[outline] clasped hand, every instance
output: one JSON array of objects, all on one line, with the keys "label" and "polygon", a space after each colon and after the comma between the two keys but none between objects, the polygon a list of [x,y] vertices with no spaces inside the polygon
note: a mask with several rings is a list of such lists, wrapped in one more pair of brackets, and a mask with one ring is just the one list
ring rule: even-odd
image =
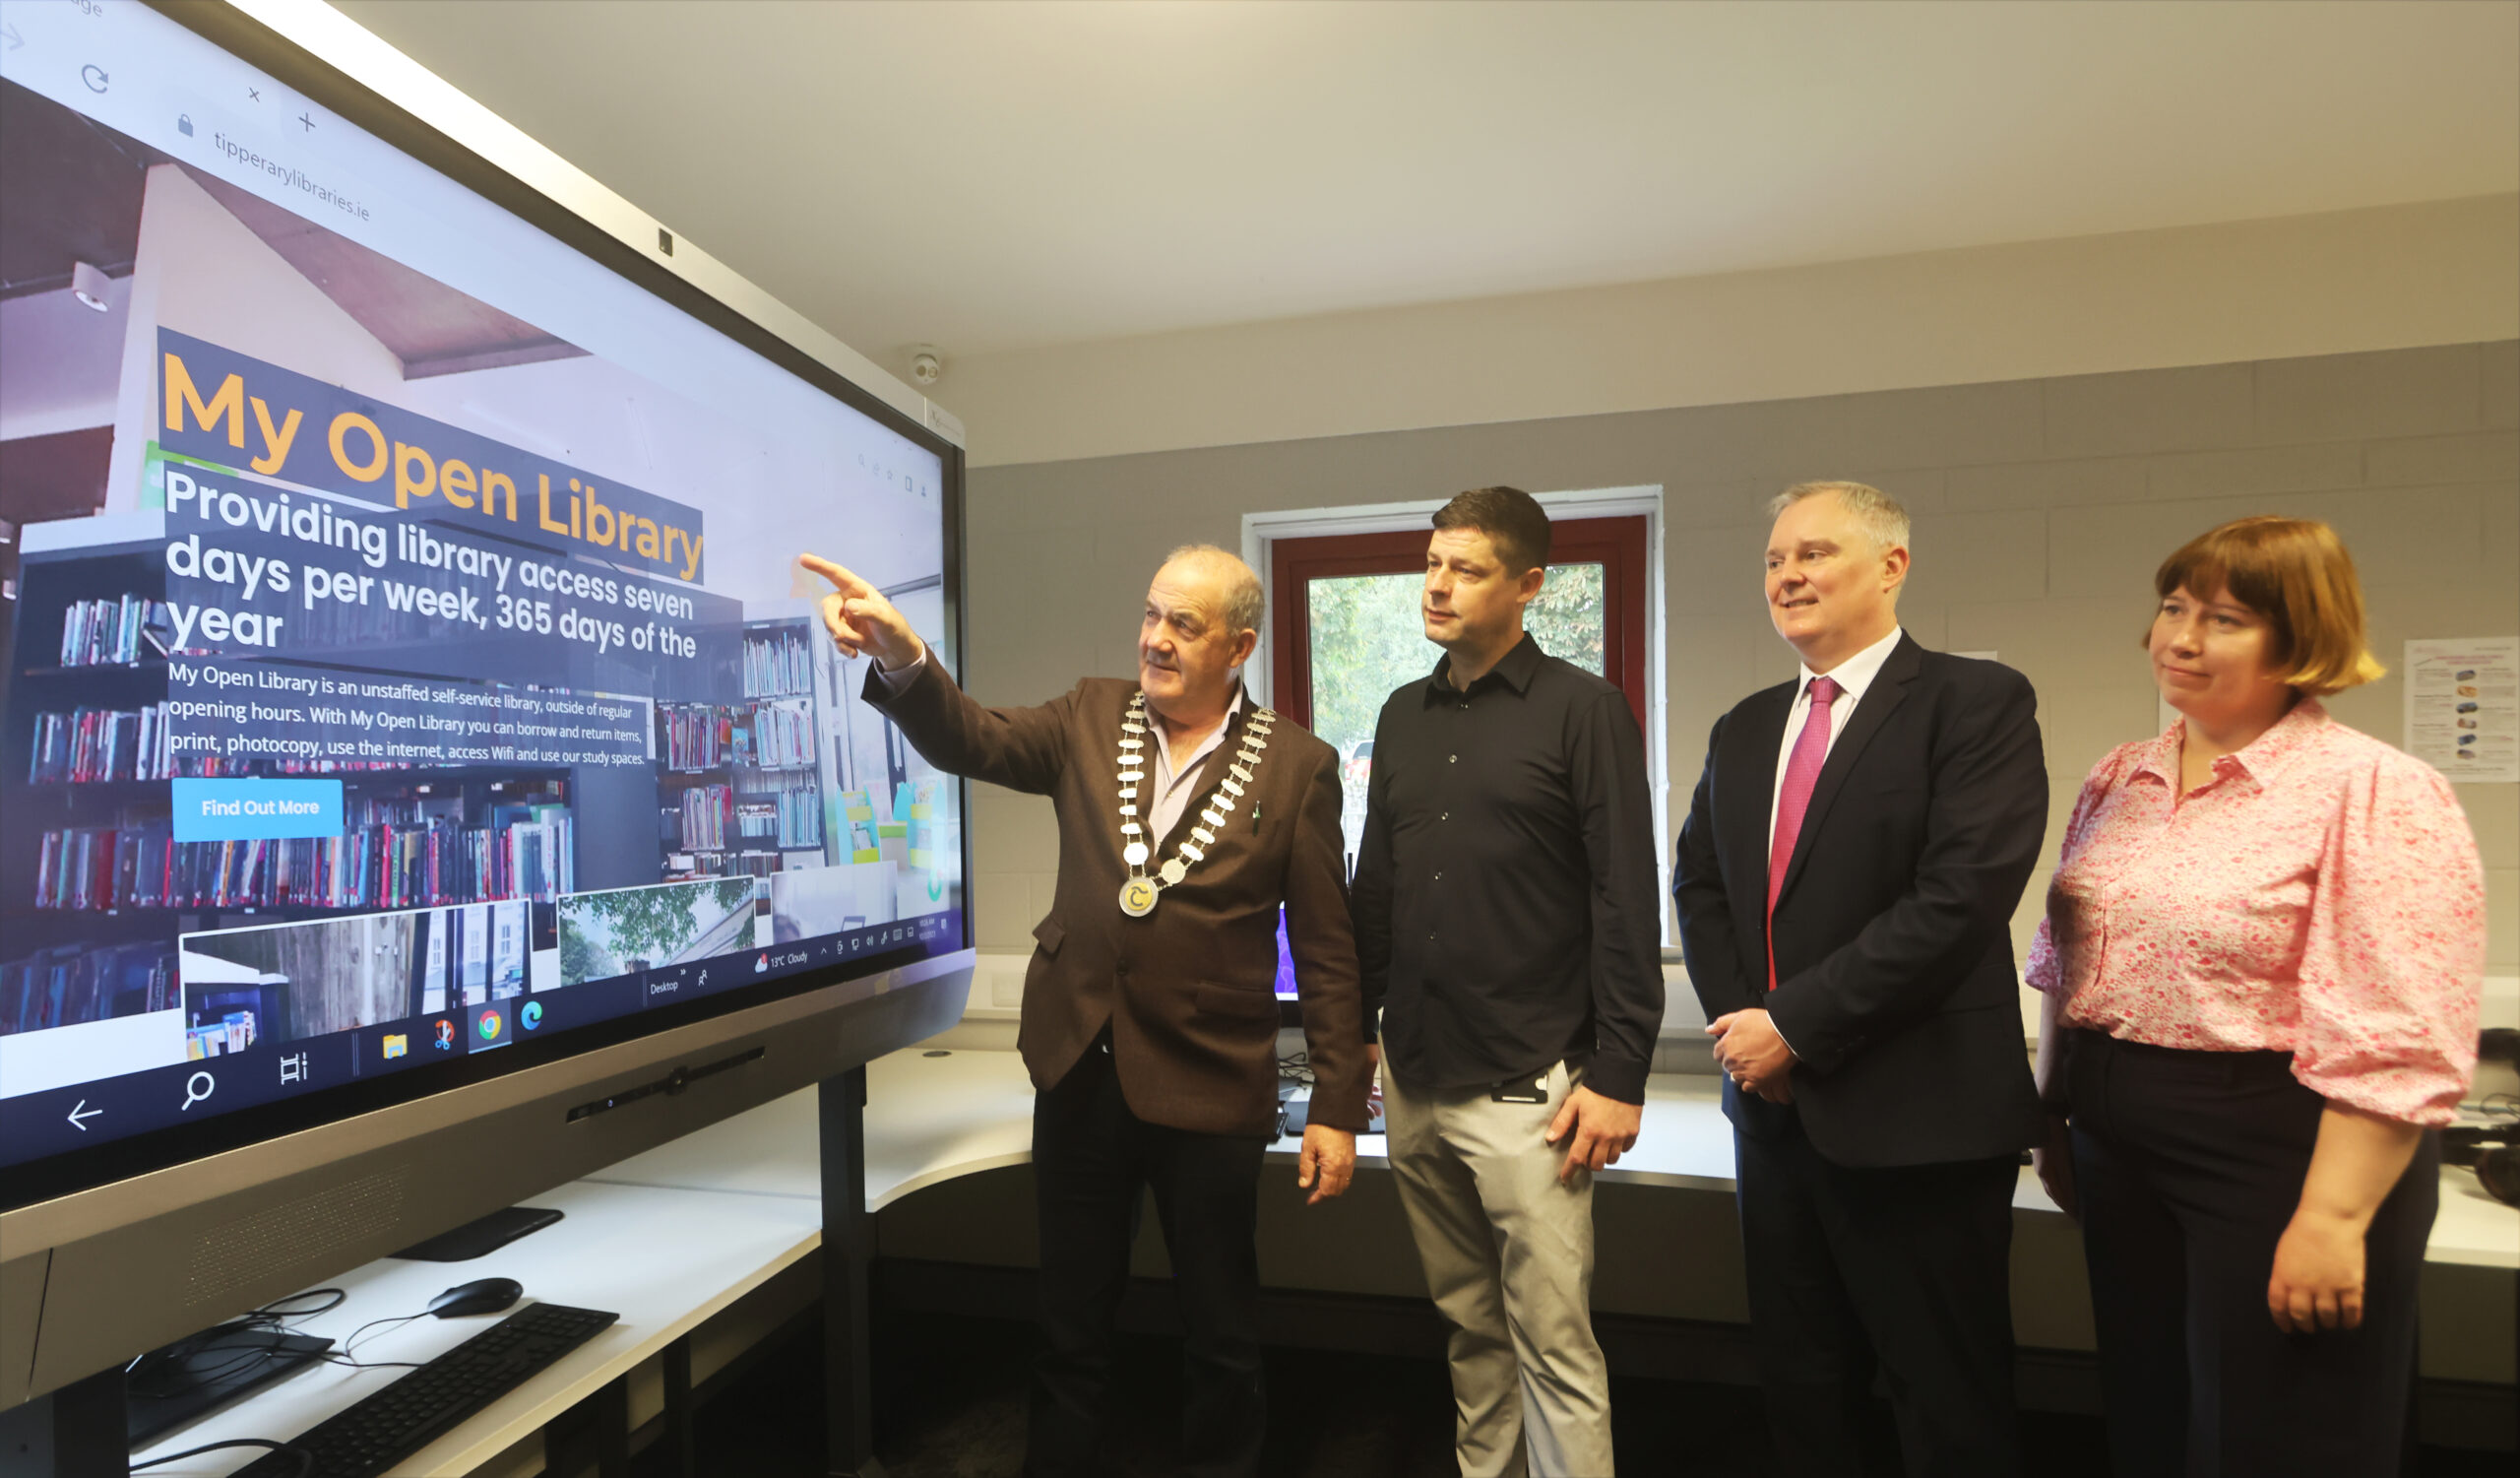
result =
[{"label": "clasped hand", "polygon": [[1774,1025],[1767,1010],[1755,1008],[1727,1013],[1708,1025],[1706,1032],[1715,1039],[1713,1050],[1716,1060],[1738,1088],[1774,1103],[1784,1104],[1793,1102],[1790,1071],[1797,1060]]}]

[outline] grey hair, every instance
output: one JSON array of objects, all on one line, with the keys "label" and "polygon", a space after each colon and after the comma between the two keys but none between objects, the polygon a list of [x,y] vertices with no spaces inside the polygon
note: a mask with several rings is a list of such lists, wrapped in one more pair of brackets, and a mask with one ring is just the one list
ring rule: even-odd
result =
[{"label": "grey hair", "polygon": [[1834,493],[1843,507],[1857,518],[1873,540],[1878,550],[1908,546],[1912,533],[1910,517],[1903,505],[1890,495],[1870,485],[1847,481],[1816,481],[1797,483],[1784,489],[1769,501],[1767,511],[1772,519],[1810,496]]},{"label": "grey hair", "polygon": [[1258,575],[1236,554],[1213,544],[1187,544],[1169,550],[1164,562],[1166,566],[1184,559],[1196,559],[1220,570],[1224,577],[1224,615],[1232,631],[1260,630],[1266,614],[1266,595]]}]

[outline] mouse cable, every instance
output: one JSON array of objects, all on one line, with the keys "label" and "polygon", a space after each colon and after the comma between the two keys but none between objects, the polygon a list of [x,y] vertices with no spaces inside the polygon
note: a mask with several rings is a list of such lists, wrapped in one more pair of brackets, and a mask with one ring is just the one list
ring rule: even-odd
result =
[{"label": "mouse cable", "polygon": [[340,1353],[345,1356],[349,1355],[367,1330],[386,1325],[400,1325],[426,1317],[430,1311],[424,1310],[410,1316],[373,1319],[355,1328],[341,1344]]},{"label": "mouse cable", "polygon": [[[347,1291],[338,1287],[327,1286],[310,1289],[273,1301],[247,1316],[251,1319],[266,1319],[284,1324],[293,1325],[340,1307],[347,1301]],[[300,1301],[328,1296],[330,1300],[310,1308],[288,1308]]]},{"label": "mouse cable", "polygon": [[346,1369],[360,1370],[391,1368],[421,1369],[428,1362],[361,1362],[337,1353],[329,1353],[314,1358],[326,1364]]},{"label": "mouse cable", "polygon": [[134,1473],[204,1453],[225,1448],[252,1447],[293,1455],[299,1462],[294,1478],[308,1478],[315,1468],[315,1455],[311,1450],[279,1441],[256,1439],[239,1439],[212,1443],[132,1465],[129,1471]]}]

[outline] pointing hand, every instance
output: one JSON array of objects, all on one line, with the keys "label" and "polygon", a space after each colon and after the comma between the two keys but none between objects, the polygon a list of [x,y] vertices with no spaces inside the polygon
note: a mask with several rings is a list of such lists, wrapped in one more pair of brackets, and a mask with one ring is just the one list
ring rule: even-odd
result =
[{"label": "pointing hand", "polygon": [[821,612],[827,629],[842,653],[851,658],[870,652],[885,671],[896,670],[919,661],[925,647],[904,616],[879,591],[846,567],[808,552],[797,557],[800,570],[822,577],[834,590],[821,598]]}]

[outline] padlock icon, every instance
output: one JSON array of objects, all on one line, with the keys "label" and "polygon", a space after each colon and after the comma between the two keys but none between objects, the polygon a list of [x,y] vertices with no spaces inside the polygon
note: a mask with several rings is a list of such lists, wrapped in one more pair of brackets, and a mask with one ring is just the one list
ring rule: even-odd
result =
[{"label": "padlock icon", "polygon": [[193,136],[194,128],[187,114],[179,114],[177,125],[179,133],[187,137]]}]

